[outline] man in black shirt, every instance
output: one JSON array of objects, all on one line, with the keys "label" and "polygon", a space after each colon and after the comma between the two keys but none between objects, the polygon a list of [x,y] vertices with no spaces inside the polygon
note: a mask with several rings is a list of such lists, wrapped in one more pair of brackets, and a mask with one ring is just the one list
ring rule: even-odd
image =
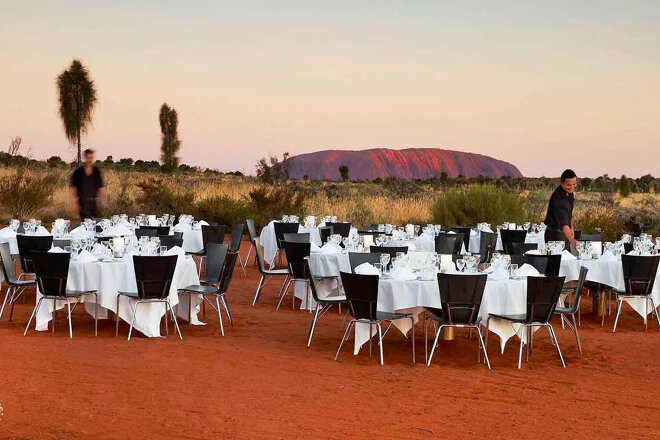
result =
[{"label": "man in black shirt", "polygon": [[561,174],[561,184],[554,191],[549,201],[547,213],[546,217],[544,221],[547,227],[545,237],[546,241],[559,240],[563,239],[574,248],[576,243],[572,216],[574,204],[574,194],[577,184],[577,176],[573,170],[567,169]]},{"label": "man in black shirt", "polygon": [[103,180],[100,169],[94,166],[95,160],[95,151],[87,148],[84,152],[84,165],[75,170],[72,175],[70,187],[71,208],[72,216],[79,215],[81,221],[88,218],[93,218],[98,216],[98,211],[97,200],[100,200],[103,207],[107,207],[107,199]]}]

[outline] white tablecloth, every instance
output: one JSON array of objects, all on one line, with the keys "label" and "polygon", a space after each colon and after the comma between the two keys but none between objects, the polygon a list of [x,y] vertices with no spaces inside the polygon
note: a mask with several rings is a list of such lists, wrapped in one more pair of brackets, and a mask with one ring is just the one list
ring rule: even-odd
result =
[{"label": "white tablecloth", "polygon": [[[99,305],[98,318],[103,319],[108,319],[108,310],[115,311],[118,291],[135,292],[137,288],[132,258],[128,256],[121,260],[113,262],[97,262],[83,263],[75,261],[70,262],[67,289],[72,290],[97,290]],[[192,285],[200,284],[196,267],[192,258],[179,256],[173,279],[169,297],[171,305],[175,308],[177,315],[188,320],[188,299],[187,294],[182,294],[181,302],[177,289]],[[165,311],[165,303],[153,304],[143,304],[138,305],[134,328],[149,337],[160,337],[160,324]],[[36,317],[35,329],[39,331],[47,330],[48,322],[52,320],[53,302],[49,300],[44,300]],[[119,305],[119,317],[130,324],[133,312],[134,300],[122,296]],[[193,324],[204,324],[196,318],[202,300],[201,295],[193,295]],[[93,318],[95,309],[93,296],[84,297],[86,310]],[[66,302],[57,301],[57,310],[65,308]],[[42,297],[41,293],[37,291],[36,300]]]},{"label": "white tablecloth", "polygon": [[203,241],[201,228],[196,230],[190,229],[183,229],[183,250],[187,252],[197,252],[203,249]]},{"label": "white tablecloth", "polygon": [[421,237],[417,237],[412,240],[402,239],[404,240],[393,240],[386,246],[398,247],[407,246],[409,249],[409,251],[426,252],[435,252],[435,241],[426,239]]},{"label": "white tablecloth", "polygon": [[[544,250],[546,247],[544,236],[545,235],[541,233],[537,234],[527,233],[525,243],[536,243],[538,250]],[[472,253],[480,253],[480,242],[481,234],[472,235],[470,240],[469,247],[469,251]],[[503,247],[500,235],[497,234],[496,251],[502,251]]]}]

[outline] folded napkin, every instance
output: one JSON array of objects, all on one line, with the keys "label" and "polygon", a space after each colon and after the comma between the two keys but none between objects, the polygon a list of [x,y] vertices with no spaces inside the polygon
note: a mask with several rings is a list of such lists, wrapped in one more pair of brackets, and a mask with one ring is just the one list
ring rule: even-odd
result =
[{"label": "folded napkin", "polygon": [[567,250],[563,250],[561,255],[563,260],[576,260],[576,257],[568,251]]},{"label": "folded napkin", "polygon": [[409,269],[405,267],[401,268],[393,269],[392,274],[392,278],[398,280],[406,281],[415,280],[417,279],[417,276]]},{"label": "folded napkin", "polygon": [[479,232],[477,230],[473,229],[471,229],[470,232],[470,237],[479,235]]},{"label": "folded napkin", "polygon": [[66,251],[59,247],[53,247],[47,252],[52,253],[67,253]]},{"label": "folded napkin", "polygon": [[182,232],[186,231],[191,230],[191,224],[186,222],[182,223],[178,223],[178,224],[174,226],[174,231],[178,232]]},{"label": "folded napkin", "polygon": [[79,226],[75,228],[70,232],[70,236],[73,238],[81,238],[85,237],[89,235],[89,233],[85,227],[83,226]]},{"label": "folded napkin", "polygon": [[447,234],[450,235],[456,234],[456,232],[454,231],[448,231]]},{"label": "folded napkin", "polygon": [[617,257],[611,252],[610,251],[606,251],[599,257],[599,261],[618,261]]},{"label": "folded napkin", "polygon": [[105,255],[106,249],[104,245],[100,243],[96,243],[95,245],[94,243],[92,250],[93,254],[97,255],[102,254],[100,255]]},{"label": "folded napkin", "polygon": [[0,230],[0,238],[9,238],[16,237],[16,232],[11,229],[12,228],[6,227],[1,229]]},{"label": "folded napkin", "polygon": [[337,253],[341,253],[341,247],[333,243],[327,243],[321,247],[320,251],[323,253],[328,254]]},{"label": "folded napkin", "polygon": [[529,250],[524,253],[527,255],[542,255],[542,252],[538,250]]},{"label": "folded napkin", "polygon": [[134,231],[133,231],[127,227],[121,224],[119,224],[107,229],[105,233],[108,236],[121,236],[130,235],[134,233]]},{"label": "folded napkin", "polygon": [[173,246],[173,247],[166,251],[164,255],[172,255],[185,256],[185,252],[181,247],[177,246]]},{"label": "folded napkin", "polygon": [[321,252],[321,249],[316,243],[312,242],[310,244],[310,251],[313,252]]},{"label": "folded napkin", "polygon": [[355,267],[354,271],[356,274],[367,275],[379,275],[379,272],[377,268],[369,263],[365,262]]},{"label": "folded napkin", "polygon": [[35,234],[35,235],[40,236],[46,236],[53,235],[43,226],[39,226]]},{"label": "folded napkin", "polygon": [[490,281],[507,281],[509,278],[509,274],[504,269],[498,268],[488,274],[487,279]]},{"label": "folded napkin", "polygon": [[639,255],[639,252],[635,250],[633,250],[629,252],[626,254],[629,255],[635,256]]},{"label": "folded napkin", "polygon": [[367,248],[371,247],[370,246],[374,245],[374,240],[373,235],[365,235],[363,236],[364,246]]},{"label": "folded napkin", "polygon": [[80,253],[77,260],[82,263],[87,263],[99,261],[98,258],[97,258],[88,251],[84,250],[80,252]]},{"label": "folded napkin", "polygon": [[515,276],[517,277],[538,276],[540,275],[539,271],[535,268],[529,264],[523,264],[522,266],[515,271]]},{"label": "folded napkin", "polygon": [[488,227],[483,227],[481,230],[481,231],[491,233],[493,233],[492,229]]},{"label": "folded napkin", "polygon": [[202,226],[203,225],[209,226],[209,223],[203,220],[200,220],[198,223],[198,225]]},{"label": "folded napkin", "polygon": [[395,240],[402,240],[406,238],[406,236],[404,232],[396,230],[393,230],[392,233],[392,239]]}]

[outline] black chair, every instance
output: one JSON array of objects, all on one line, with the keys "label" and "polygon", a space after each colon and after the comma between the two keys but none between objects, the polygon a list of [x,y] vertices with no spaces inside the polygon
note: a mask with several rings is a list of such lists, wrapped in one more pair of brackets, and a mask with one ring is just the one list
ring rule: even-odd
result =
[{"label": "black chair", "polygon": [[70,246],[71,244],[71,239],[53,239],[52,246],[55,247],[59,247],[63,249],[64,249],[65,246]]},{"label": "black chair", "polygon": [[274,225],[275,236],[278,250],[273,260],[274,262],[278,255],[280,258],[280,265],[282,262],[281,258],[284,254],[284,245],[283,245],[285,233],[298,233],[300,226],[298,223],[291,223],[275,222]]},{"label": "black chair", "polygon": [[237,253],[237,259],[239,262],[245,278],[247,275],[243,261],[240,255],[240,248],[243,234],[245,225],[241,224],[231,224],[231,237],[230,250]]},{"label": "black chair", "polygon": [[175,231],[170,235],[176,238],[183,239],[183,232],[179,232]]},{"label": "black chair", "polygon": [[382,312],[377,310],[379,287],[379,275],[362,275],[340,272],[342,283],[349,307],[349,312],[352,318],[348,324],[345,331],[334,359],[337,360],[343,344],[347,339],[351,329],[356,323],[360,323],[369,324],[369,351],[371,357],[372,349],[372,329],[374,325],[377,327],[378,332],[380,355],[380,364],[384,365],[383,352],[383,335],[381,323],[385,321],[391,321],[404,318],[411,319],[412,325],[412,363],[415,364],[415,350],[414,319],[412,314],[394,313]]},{"label": "black chair", "polygon": [[364,263],[369,263],[373,265],[380,262],[380,253],[368,253],[350,252],[348,253],[351,272],[355,274],[355,268],[360,265]]},{"label": "black chair", "polygon": [[23,273],[19,276],[19,280],[23,275],[34,274],[35,272],[32,262],[32,251],[41,251],[45,252],[51,249],[53,238],[52,236],[20,235],[17,235],[16,238],[19,252],[19,256],[21,267]]},{"label": "black chair", "polygon": [[458,226],[451,229],[452,231],[463,235],[463,243],[465,246],[466,251],[469,251],[469,245],[471,234],[472,228],[468,227]]},{"label": "black chair", "polygon": [[402,252],[407,255],[408,251],[408,246],[370,246],[370,252],[373,253],[381,254],[385,253],[390,255],[390,260],[396,257],[397,252]]},{"label": "black chair", "polygon": [[310,233],[284,233],[283,235],[283,239],[285,242],[300,243],[310,243]]},{"label": "black chair", "polygon": [[341,235],[343,239],[344,238],[349,236],[352,224],[349,222],[327,222],[324,226],[333,228],[333,233]]},{"label": "black chair", "polygon": [[495,233],[483,231],[480,231],[480,242],[479,251],[481,258],[480,263],[489,262],[496,247],[497,237]]},{"label": "black chair", "polygon": [[565,249],[570,250],[570,243],[562,231],[549,228],[545,230],[544,237],[545,242],[547,243],[551,241],[564,241],[565,245]]},{"label": "black chair", "polygon": [[[237,259],[237,253],[234,251],[229,251],[226,245],[215,243],[208,243],[207,256],[207,264],[204,279],[200,281],[200,285],[193,285],[180,289],[178,291],[188,293],[188,306],[189,314],[188,316],[189,326],[192,322],[192,294],[198,294],[202,296],[202,301],[206,301],[217,311],[222,336],[224,336],[224,328],[221,310],[223,306],[232,325],[234,320],[231,316],[225,296],[229,286]],[[206,297],[211,296],[215,297],[215,305]]]},{"label": "black chair", "polygon": [[[441,309],[433,308],[426,308],[430,313],[424,316],[425,351],[426,365],[430,366],[442,329],[447,327],[476,329],[479,340],[479,347],[477,360],[480,364],[480,354],[482,349],[488,369],[491,368],[481,331],[480,324],[479,311],[488,275],[473,275],[441,274],[437,275],[441,304]],[[428,329],[427,320],[439,324],[430,356],[428,356]]]},{"label": "black chair", "polygon": [[259,271],[261,276],[260,280],[258,284],[252,304],[254,306],[258,302],[262,289],[273,276],[284,276],[284,282],[280,289],[280,294],[289,280],[290,276],[289,268],[283,269],[266,269],[261,250],[260,238],[255,238],[255,254],[257,259]]},{"label": "black chair", "polygon": [[[660,316],[658,315],[657,306],[652,296],[652,292],[660,260],[660,255],[652,256],[621,255],[625,289],[624,291],[612,290],[616,297],[617,301],[617,311],[613,328],[615,333],[624,300],[628,298],[641,298],[645,300],[646,309],[648,315],[648,304],[650,301],[652,308],[652,314],[655,314],[660,330]],[[645,318],[645,328],[648,328],[648,320]]]},{"label": "black chair", "polygon": [[188,252],[186,253],[199,257],[198,273],[201,274],[202,267],[206,260],[207,244],[210,243],[217,243],[222,244],[224,241],[224,237],[226,229],[226,225],[201,225],[203,247],[201,250],[194,252]]},{"label": "black chair", "polygon": [[[582,290],[586,281],[586,277],[589,269],[583,266],[580,269],[577,286],[575,288],[575,294],[571,304],[565,307],[557,306],[554,313],[560,315],[562,326],[565,323],[573,330],[580,355],[582,355],[582,350],[578,332],[578,324],[575,317],[575,313],[579,313]],[[570,315],[571,320],[567,319]],[[567,295],[566,300],[569,299]]]},{"label": "black chair", "polygon": [[[149,235],[147,236],[169,235],[170,231],[170,227],[168,226],[140,226],[138,229],[140,230],[147,231],[152,230],[150,231],[155,231],[153,235]],[[137,228],[136,231],[137,232]]]},{"label": "black chair", "polygon": [[525,243],[527,231],[523,230],[513,230],[501,229],[499,232],[501,237],[502,245],[504,253],[511,255],[514,254],[512,244],[515,243]]},{"label": "black chair", "polygon": [[435,252],[439,254],[454,254],[455,252],[457,238],[457,234],[449,235],[443,234],[435,236]]},{"label": "black chair", "polygon": [[134,233],[135,233],[136,238],[147,237],[154,237],[158,235],[156,227],[152,228],[142,227],[135,229]]},{"label": "black chair", "polygon": [[527,360],[529,360],[530,348],[533,327],[546,327],[551,339],[557,350],[562,366],[565,367],[565,363],[553,327],[550,322],[555,310],[565,279],[565,277],[527,277],[527,308],[525,314],[511,315],[506,315],[490,314],[487,320],[486,337],[486,345],[488,338],[490,318],[497,318],[522,325],[519,331],[520,341],[518,368],[520,369],[522,365],[522,358],[523,346],[527,341]]},{"label": "black chair", "polygon": [[555,277],[559,275],[562,254],[554,255],[533,255],[527,254],[523,256],[524,264],[529,264],[537,269],[541,275]]},{"label": "black chair", "polygon": [[20,280],[15,276],[14,265],[11,254],[9,243],[0,243],[0,254],[4,278],[7,284],[7,288],[2,306],[0,310],[0,320],[1,320],[6,306],[10,304],[9,322],[12,319],[15,301],[24,293],[26,287],[37,284],[35,280]]},{"label": "black chair", "polygon": [[624,250],[625,254],[627,254],[634,250],[634,246],[632,242],[626,242],[628,243],[623,243],[624,245]]},{"label": "black chair", "polygon": [[[285,287],[280,296],[276,309],[278,309],[292,284],[298,281],[304,282],[306,286],[307,304],[310,305],[309,296],[309,284],[308,277],[306,273],[307,269],[305,258],[310,256],[311,243],[307,242],[290,242],[284,241],[283,244],[290,275],[289,279]],[[292,308],[295,308],[295,296],[292,288]]]},{"label": "black chair", "polygon": [[[454,233],[440,232],[436,237],[436,243],[438,239],[437,237],[451,237],[455,238],[454,247],[452,254],[461,254],[463,249],[464,241],[464,233]],[[467,246],[466,249],[467,252]]]},{"label": "black chair", "polygon": [[158,236],[160,241],[160,246],[166,246],[169,251],[173,247],[177,246],[181,248],[183,247],[183,238],[178,238],[172,235],[165,235],[161,236]]},{"label": "black chair", "polygon": [[[257,237],[256,232],[256,227],[253,219],[246,219],[246,223],[248,231],[248,234],[250,242],[250,245],[245,261],[242,263],[244,274],[246,266],[249,261],[251,253],[255,247],[254,245],[254,241]],[[256,264],[256,255],[255,257],[255,266]]]},{"label": "black chair", "polygon": [[312,272],[309,257],[305,257],[306,274],[309,286],[309,289],[313,298],[316,303],[316,308],[309,332],[308,336],[307,347],[310,347],[316,323],[333,305],[337,305],[340,307],[347,302],[346,296],[342,295],[320,297],[318,294],[316,280]]},{"label": "black chair", "polygon": [[512,255],[524,255],[528,251],[534,250],[538,250],[538,244],[536,243],[512,243],[511,247],[513,252]]},{"label": "black chair", "polygon": [[327,226],[323,227],[318,227],[318,229],[322,245],[326,243],[331,235],[333,235],[333,227]]},{"label": "black chair", "polygon": [[165,312],[166,334],[169,334],[167,315],[168,307],[180,339],[183,339],[177,320],[169,299],[170,290],[178,256],[177,255],[163,256],[142,256],[134,255],[133,259],[137,288],[137,292],[118,292],[116,304],[116,336],[118,336],[119,326],[119,303],[120,297],[125,296],[130,300],[134,300],[133,312],[128,335],[130,341],[138,305],[142,303],[165,303]]},{"label": "black chair", "polygon": [[[26,335],[33,319],[40,307],[43,300],[53,300],[53,310],[52,331],[55,332],[55,317],[57,301],[65,301],[67,304],[67,312],[69,328],[69,337],[73,338],[72,323],[72,312],[83,297],[91,295],[95,297],[95,311],[94,315],[95,323],[95,335],[98,335],[98,298],[96,290],[76,291],[67,290],[66,288],[68,277],[70,253],[50,253],[46,251],[32,251],[32,263],[34,267],[36,279],[36,283],[42,296],[38,301],[30,317],[24,332],[24,336]],[[77,299],[72,308],[70,299]]]}]

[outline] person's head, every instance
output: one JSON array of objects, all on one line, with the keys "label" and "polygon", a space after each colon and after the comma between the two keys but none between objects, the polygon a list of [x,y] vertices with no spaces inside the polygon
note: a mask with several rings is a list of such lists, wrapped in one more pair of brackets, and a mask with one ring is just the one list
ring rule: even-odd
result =
[{"label": "person's head", "polygon": [[573,193],[575,191],[577,184],[577,177],[574,171],[570,169],[566,169],[561,176],[561,185],[564,191],[569,194]]},{"label": "person's head", "polygon": [[88,148],[89,149],[85,149],[83,153],[83,157],[85,165],[90,166],[92,166],[95,162],[95,150]]}]

